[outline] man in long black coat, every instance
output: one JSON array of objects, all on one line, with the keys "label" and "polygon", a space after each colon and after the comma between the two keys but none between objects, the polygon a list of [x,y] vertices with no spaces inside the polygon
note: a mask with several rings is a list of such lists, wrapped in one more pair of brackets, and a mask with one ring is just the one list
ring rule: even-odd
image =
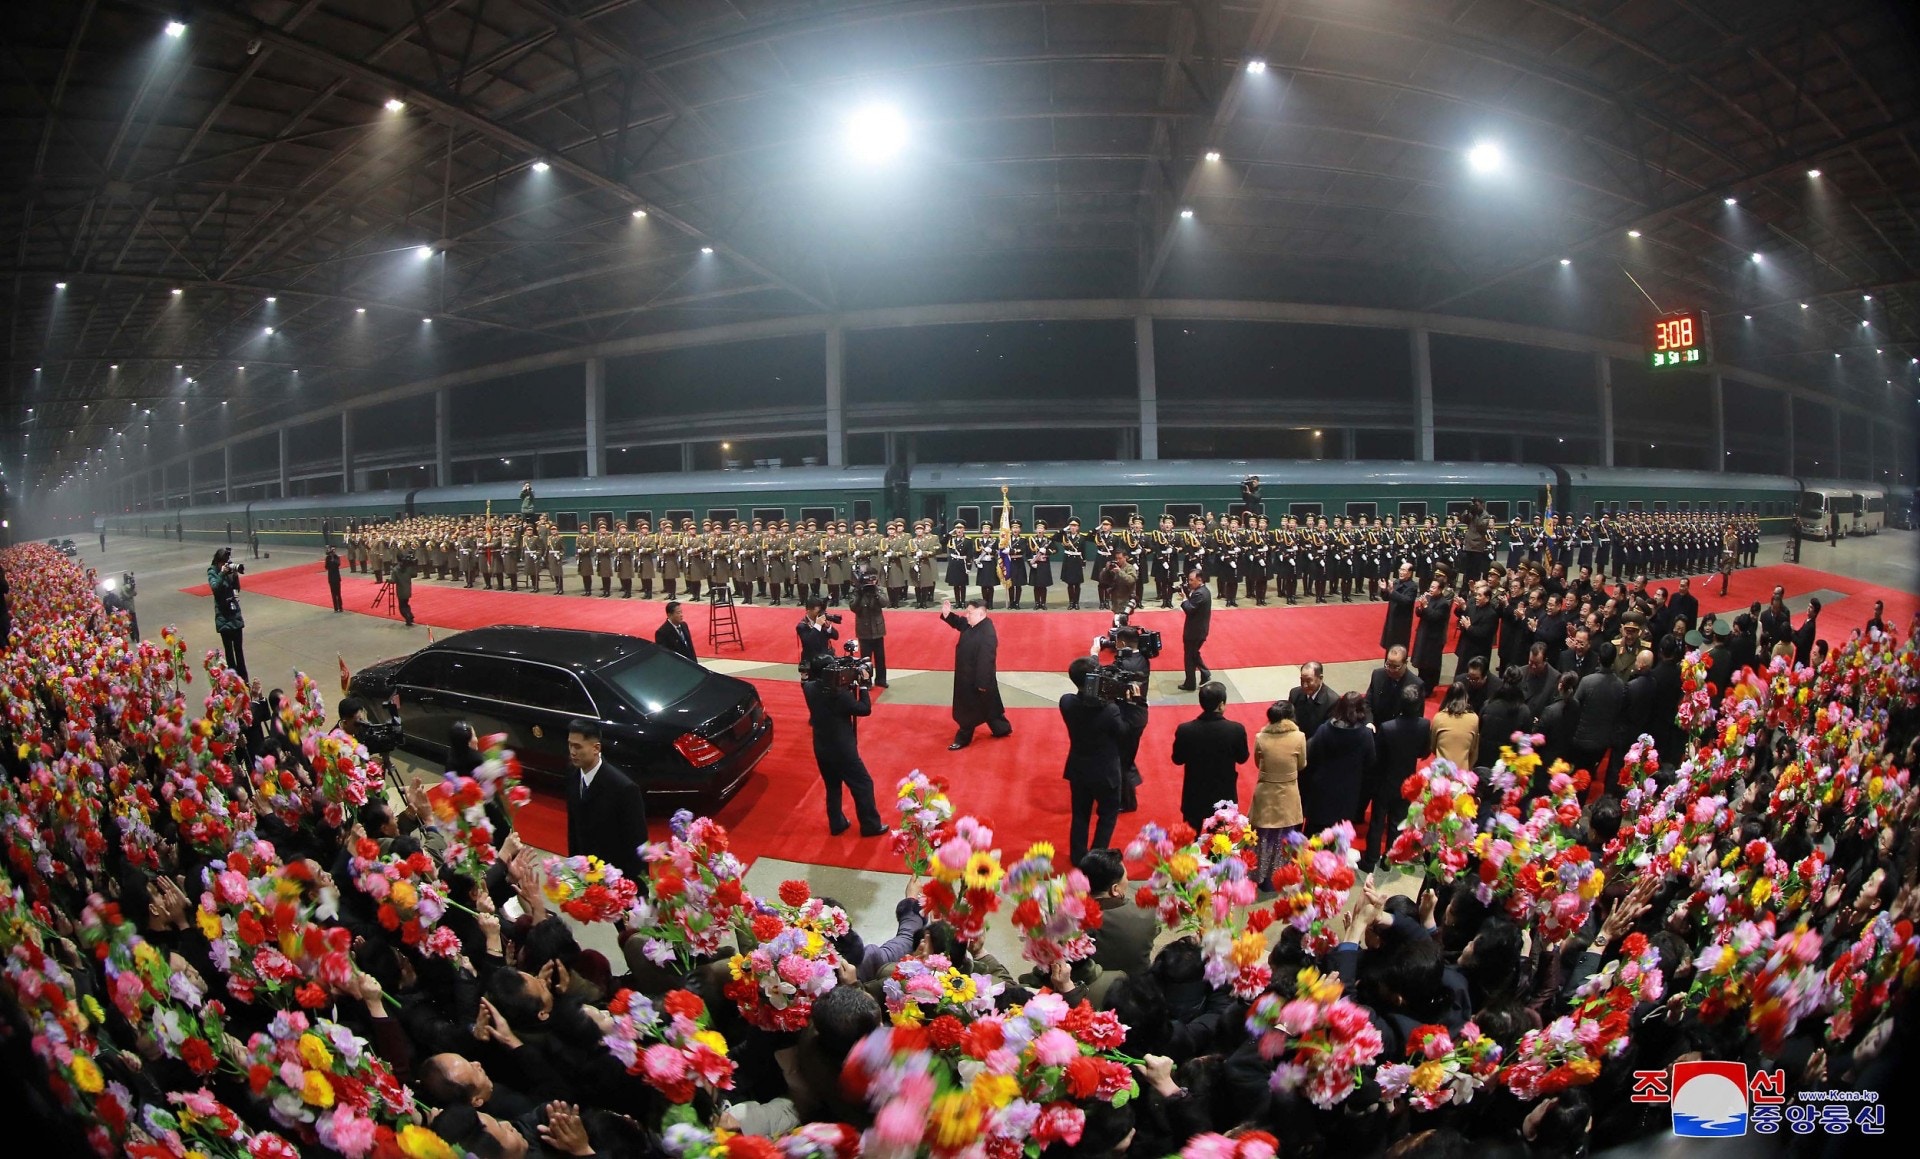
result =
[{"label": "man in long black coat", "polygon": [[877,809],[872,779],[859,753],[857,736],[858,718],[871,716],[871,697],[864,680],[851,689],[824,678],[832,657],[816,655],[802,689],[808,708],[814,756],[824,785],[830,833],[836,837],[850,826],[843,809],[842,787],[851,795],[863,838],[882,835],[888,830]]},{"label": "man in long black coat", "polygon": [[1177,726],[1170,759],[1185,768],[1180,805],[1182,818],[1198,831],[1221,800],[1237,802],[1238,778],[1237,765],[1250,759],[1245,725],[1224,716],[1226,687],[1216,682],[1205,683],[1199,690],[1200,716]]},{"label": "man in long black coat", "polygon": [[1387,605],[1386,617],[1380,641],[1380,647],[1386,649],[1397,645],[1403,648],[1410,647],[1413,628],[1414,605],[1419,595],[1419,587],[1411,564],[1403,562],[1399,567],[1398,578],[1392,581],[1382,581]]},{"label": "man in long black coat", "polygon": [[1441,579],[1437,578],[1429,584],[1424,605],[1416,605],[1415,616],[1418,621],[1411,658],[1413,667],[1419,675],[1425,689],[1429,692],[1438,685],[1445,643],[1454,612],[1452,596],[1445,588]]},{"label": "man in long black coat", "polygon": [[644,794],[639,786],[618,769],[602,760],[600,728],[591,721],[570,720],[567,739],[571,768],[566,783],[568,856],[592,855],[622,871],[629,879],[644,880],[645,867],[637,849],[648,840]]},{"label": "man in long black coat", "polygon": [[1400,715],[1400,702],[1404,688],[1415,687],[1423,697],[1427,691],[1422,685],[1419,676],[1410,669],[1406,646],[1396,645],[1388,648],[1383,660],[1383,665],[1372,672],[1365,700],[1369,720],[1377,726]]},{"label": "man in long black coat", "polygon": [[980,599],[967,601],[964,617],[953,613],[951,601],[944,601],[942,609],[942,620],[960,633],[955,656],[952,714],[958,729],[949,751],[956,751],[969,745],[977,728],[985,723],[994,737],[1006,737],[1012,732],[997,685],[997,633]]},{"label": "man in long black coat", "polygon": [[1460,628],[1455,651],[1457,672],[1464,672],[1469,661],[1475,658],[1486,660],[1490,657],[1499,622],[1499,613],[1492,603],[1487,585],[1483,582],[1476,582],[1469,595],[1467,606],[1457,614]]}]

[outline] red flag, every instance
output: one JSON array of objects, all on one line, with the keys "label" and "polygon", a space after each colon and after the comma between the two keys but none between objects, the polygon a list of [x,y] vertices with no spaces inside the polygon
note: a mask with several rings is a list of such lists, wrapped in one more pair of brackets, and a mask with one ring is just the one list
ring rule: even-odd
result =
[{"label": "red flag", "polygon": [[341,692],[345,693],[350,690],[351,673],[344,659],[337,652],[337,657],[339,668]]},{"label": "red flag", "polygon": [[433,631],[430,625],[428,625],[426,634],[429,644],[433,643],[434,641]]}]

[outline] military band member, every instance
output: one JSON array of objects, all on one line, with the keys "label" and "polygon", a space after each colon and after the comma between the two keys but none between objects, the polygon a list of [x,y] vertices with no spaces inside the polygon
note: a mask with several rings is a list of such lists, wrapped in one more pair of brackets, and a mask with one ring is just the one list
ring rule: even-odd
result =
[{"label": "military band member", "polygon": [[1085,543],[1078,518],[1070,518],[1059,538],[1060,562],[1060,580],[1067,590],[1069,610],[1080,611],[1080,601],[1085,575]]},{"label": "military band member", "polygon": [[930,520],[922,520],[915,524],[915,533],[911,543],[910,583],[915,592],[915,607],[928,609],[933,606],[937,577],[936,558],[941,546]]},{"label": "military band member", "polygon": [[944,544],[947,555],[945,578],[951,590],[951,599],[956,606],[965,606],[967,587],[974,555],[972,540],[963,521],[956,521],[947,536]]},{"label": "military band member", "polygon": [[1092,549],[1094,554],[1091,562],[1096,580],[1098,602],[1104,606],[1110,601],[1106,585],[1108,577],[1107,566],[1112,562],[1113,540],[1113,530],[1111,518],[1103,516],[1091,538]]},{"label": "military band member", "polygon": [[973,566],[975,582],[981,589],[981,598],[986,609],[992,610],[994,591],[1000,584],[999,569],[999,551],[997,537],[983,528],[982,532],[969,541],[973,552]]},{"label": "military band member", "polygon": [[593,593],[594,561],[597,544],[597,535],[590,529],[583,529],[577,533],[575,538],[576,568],[582,589],[582,595],[590,597]]}]

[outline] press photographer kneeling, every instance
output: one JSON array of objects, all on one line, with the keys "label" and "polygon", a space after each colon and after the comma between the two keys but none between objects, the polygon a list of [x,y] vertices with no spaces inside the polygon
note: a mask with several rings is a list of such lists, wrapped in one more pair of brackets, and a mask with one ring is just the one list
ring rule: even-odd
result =
[{"label": "press photographer kneeling", "polygon": [[[812,730],[814,757],[825,788],[830,833],[837,836],[850,827],[842,806],[842,786],[851,794],[863,837],[879,836],[888,832],[875,803],[873,782],[858,752],[857,718],[871,715],[870,687],[873,679],[872,669],[856,654],[835,657],[830,650],[815,654],[808,660],[803,689]],[[857,653],[857,645],[848,644],[849,653]]]}]

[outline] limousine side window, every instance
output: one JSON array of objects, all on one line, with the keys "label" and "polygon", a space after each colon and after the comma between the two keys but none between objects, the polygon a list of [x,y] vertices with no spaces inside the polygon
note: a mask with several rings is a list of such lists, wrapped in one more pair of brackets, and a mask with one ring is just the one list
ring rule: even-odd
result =
[{"label": "limousine side window", "polygon": [[500,696],[529,706],[574,716],[597,717],[597,710],[574,675],[564,670],[536,664],[520,664],[514,666],[510,683]]},{"label": "limousine side window", "polygon": [[447,688],[450,667],[448,654],[437,652],[426,652],[415,656],[406,663],[396,675],[395,684],[436,689]]},{"label": "limousine side window", "polygon": [[509,687],[513,676],[513,663],[501,658],[460,653],[443,653],[447,661],[447,667],[441,678],[440,688],[450,693],[495,700],[509,699],[504,690]]}]

